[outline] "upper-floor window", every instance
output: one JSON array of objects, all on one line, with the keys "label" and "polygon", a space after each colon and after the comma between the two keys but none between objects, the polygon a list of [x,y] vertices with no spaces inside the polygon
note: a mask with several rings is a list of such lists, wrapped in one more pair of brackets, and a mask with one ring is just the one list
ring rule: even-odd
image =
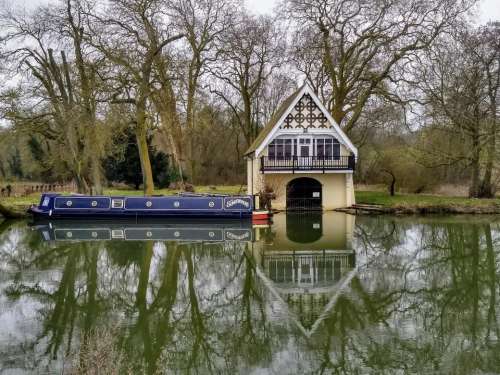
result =
[{"label": "upper-floor window", "polygon": [[337,139],[329,137],[331,138],[322,138],[316,139],[316,155],[318,158],[333,159],[339,159],[340,155],[340,145]]},{"label": "upper-floor window", "polygon": [[268,157],[271,159],[289,159],[295,156],[300,157],[313,157],[319,159],[329,159],[338,160],[340,156],[340,144],[336,138],[332,137],[315,138],[313,137],[301,137],[296,139],[286,138],[278,138],[273,140],[268,147]]},{"label": "upper-floor window", "polygon": [[275,139],[269,144],[268,149],[268,154],[269,158],[274,159],[280,159],[291,158],[294,154],[294,143],[292,139]]}]

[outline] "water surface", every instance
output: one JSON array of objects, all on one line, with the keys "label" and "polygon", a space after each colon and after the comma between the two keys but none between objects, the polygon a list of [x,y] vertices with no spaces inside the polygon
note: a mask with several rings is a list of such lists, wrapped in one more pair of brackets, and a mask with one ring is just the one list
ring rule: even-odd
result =
[{"label": "water surface", "polygon": [[8,374],[41,373],[60,373],[101,361],[132,373],[265,374],[393,374],[422,373],[447,374],[500,373],[499,341],[500,221],[493,217],[356,217],[335,212],[322,215],[276,215],[272,226],[252,227],[250,223],[231,222],[75,223],[52,223],[31,228],[26,222],[0,223],[0,372]]}]

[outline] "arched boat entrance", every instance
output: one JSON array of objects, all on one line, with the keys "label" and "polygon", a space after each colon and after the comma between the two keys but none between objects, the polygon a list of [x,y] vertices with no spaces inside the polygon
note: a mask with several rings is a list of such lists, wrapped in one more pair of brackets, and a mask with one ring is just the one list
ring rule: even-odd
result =
[{"label": "arched boat entrance", "polygon": [[316,210],[322,210],[322,186],[320,182],[312,178],[304,177],[291,180],[287,185],[286,192],[286,206],[287,210],[293,211]]}]

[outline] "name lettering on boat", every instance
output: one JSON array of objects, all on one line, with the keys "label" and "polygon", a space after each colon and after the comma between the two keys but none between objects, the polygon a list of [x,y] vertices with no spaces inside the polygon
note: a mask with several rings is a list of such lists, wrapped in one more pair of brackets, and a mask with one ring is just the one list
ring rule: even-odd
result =
[{"label": "name lettering on boat", "polygon": [[242,240],[248,238],[249,238],[249,232],[245,232],[240,235],[233,233],[229,231],[227,231],[226,234],[227,239],[234,240]]},{"label": "name lettering on boat", "polygon": [[250,207],[250,203],[246,200],[239,198],[235,198],[237,199],[230,199],[226,201],[226,207],[229,208],[239,204],[244,206],[244,207],[248,208]]}]

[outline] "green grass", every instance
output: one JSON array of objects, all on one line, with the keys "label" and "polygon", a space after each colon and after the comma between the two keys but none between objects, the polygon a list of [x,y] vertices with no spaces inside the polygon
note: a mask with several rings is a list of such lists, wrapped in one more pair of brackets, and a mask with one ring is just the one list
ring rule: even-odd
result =
[{"label": "green grass", "polygon": [[418,207],[441,206],[466,207],[483,207],[500,206],[500,199],[482,199],[434,195],[414,194],[397,194],[392,197],[387,192],[373,191],[356,191],[356,202],[359,204],[369,204],[380,205],[388,207]]},{"label": "green grass", "polygon": [[[369,204],[380,205],[392,208],[407,208],[438,207],[481,208],[495,207],[500,208],[500,199],[476,199],[470,198],[435,195],[413,194],[397,194],[392,197],[387,192],[375,191],[356,191],[356,202],[359,204]],[[39,202],[40,194],[36,193],[26,197],[20,197],[0,198],[0,202],[7,207],[21,208],[25,209],[32,204],[36,204]],[[217,185],[214,190],[209,186],[196,186],[196,192],[201,193],[239,194],[240,193],[245,194],[246,190],[244,186],[237,185],[225,186]],[[139,196],[143,194],[142,190],[118,189],[105,189],[104,195],[112,195]],[[172,195],[178,193],[178,190],[165,189],[155,190],[155,194],[162,195]]]}]

